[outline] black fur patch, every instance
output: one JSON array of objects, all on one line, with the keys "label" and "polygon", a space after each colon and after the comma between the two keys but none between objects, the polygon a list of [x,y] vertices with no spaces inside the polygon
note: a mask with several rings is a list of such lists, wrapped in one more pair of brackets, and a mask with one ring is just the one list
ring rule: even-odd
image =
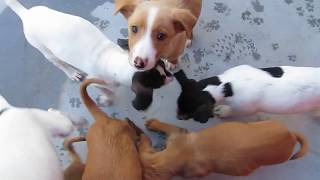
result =
[{"label": "black fur patch", "polygon": [[233,94],[232,86],[230,82],[229,82],[225,84],[224,85],[223,89],[224,97],[228,97],[233,96],[234,92]]},{"label": "black fur patch", "polygon": [[218,86],[218,85],[222,84],[222,83],[219,77],[217,76],[215,76],[213,77],[201,80],[198,82],[199,86],[203,87],[201,88],[203,89],[209,85],[214,85]]},{"label": "black fur patch", "polygon": [[279,78],[283,76],[284,72],[281,67],[271,67],[267,68],[262,68],[260,69],[270,74],[272,77]]}]

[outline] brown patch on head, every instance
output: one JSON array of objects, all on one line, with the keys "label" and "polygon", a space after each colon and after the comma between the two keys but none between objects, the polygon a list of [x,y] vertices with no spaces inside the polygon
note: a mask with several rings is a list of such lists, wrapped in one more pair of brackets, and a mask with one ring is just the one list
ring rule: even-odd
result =
[{"label": "brown patch on head", "polygon": [[178,33],[184,31],[186,32],[188,38],[191,39],[192,35],[192,30],[197,20],[197,19],[190,11],[183,9],[173,9],[172,12],[172,16],[173,22],[175,29]]},{"label": "brown patch on head", "polygon": [[[162,1],[143,1],[134,6],[133,11],[130,10],[129,5],[123,6],[128,8],[121,8],[119,4],[120,11],[131,11],[127,13],[128,21],[129,40],[130,58],[130,63],[142,70],[148,70],[154,67],[154,66],[159,59],[164,58],[175,64],[178,57],[183,51],[187,38],[191,39],[192,35],[192,31],[197,19],[189,10],[174,8],[172,6],[164,4]],[[150,38],[143,38],[148,37]]]}]

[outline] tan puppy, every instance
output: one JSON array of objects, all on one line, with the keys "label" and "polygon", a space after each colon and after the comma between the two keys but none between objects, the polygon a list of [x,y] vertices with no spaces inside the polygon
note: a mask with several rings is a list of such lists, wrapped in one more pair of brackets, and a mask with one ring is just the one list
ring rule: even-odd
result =
[{"label": "tan puppy", "polygon": [[[165,133],[169,136],[165,151],[156,152],[152,147],[150,139],[143,134],[139,148],[142,163],[144,170],[144,180],[169,180],[172,176],[195,177],[201,177],[213,172],[236,176],[244,176],[248,175],[253,171],[263,165],[271,165],[302,157],[308,150],[308,145],[306,139],[301,135],[295,132],[291,132],[283,125],[275,121],[267,121],[251,123],[228,122],[207,128],[197,132],[188,133],[186,129],[179,128],[165,123],[162,123],[157,120],[150,120],[146,122],[146,127],[151,130]],[[294,148],[298,141],[301,146],[300,151],[292,156]]]},{"label": "tan puppy", "polygon": [[82,162],[79,156],[74,149],[73,145],[71,145],[75,142],[84,141],[86,140],[84,136],[76,136],[78,137],[74,137],[66,139],[65,139],[64,143],[64,147],[68,152],[72,160],[71,164],[65,169],[64,174],[64,180],[81,180],[85,167],[85,166]]},{"label": "tan puppy", "polygon": [[[191,44],[193,26],[194,27],[201,12],[202,0],[153,0],[149,1],[143,0],[115,0],[116,12],[121,12],[128,20],[129,42],[129,49],[130,51],[129,62],[137,68],[141,70],[149,70],[155,66],[157,61],[161,59],[161,58],[166,59],[173,64],[177,64],[178,58],[182,53],[186,44]],[[191,41],[187,41],[188,38]]]},{"label": "tan puppy", "polygon": [[142,170],[135,142],[139,139],[138,134],[134,125],[128,121],[123,121],[109,117],[108,115],[101,110],[89,96],[86,90],[87,86],[93,83],[103,85],[105,81],[94,79],[86,79],[81,86],[80,92],[83,102],[91,113],[95,120],[93,124],[89,129],[86,137],[88,149],[88,154],[84,173],[83,180],[130,180],[142,180]]}]

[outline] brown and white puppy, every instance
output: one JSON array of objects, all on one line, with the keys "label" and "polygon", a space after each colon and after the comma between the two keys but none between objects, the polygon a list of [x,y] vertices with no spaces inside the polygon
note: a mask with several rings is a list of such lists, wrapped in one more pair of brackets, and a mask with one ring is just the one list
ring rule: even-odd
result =
[{"label": "brown and white puppy", "polygon": [[157,61],[161,59],[166,59],[172,64],[177,64],[178,58],[182,53],[187,43],[192,41],[186,41],[192,39],[192,30],[196,23],[201,11],[202,0],[153,0],[149,1],[141,0],[115,0],[116,9],[116,13],[121,12],[128,20],[129,42],[129,47],[130,51],[129,60],[130,64],[141,70],[149,70],[154,67]]},{"label": "brown and white puppy", "polygon": [[[152,148],[150,139],[144,135],[141,136],[141,141],[139,148],[142,164],[144,171],[143,179],[148,180],[169,180],[172,176],[193,177],[201,177],[213,172],[236,176],[244,176],[248,175],[260,166],[277,164],[302,157],[308,152],[308,145],[307,141],[301,134],[294,132],[290,132],[287,127],[275,121],[268,121],[249,123],[229,122],[210,127],[197,132],[188,133],[187,130],[155,120],[150,120],[146,122],[146,127],[151,130],[164,133],[169,136],[168,141],[164,150],[157,152]],[[291,156],[298,141],[301,146],[299,152]]]},{"label": "brown and white puppy", "polygon": [[70,165],[65,169],[64,174],[64,180],[81,180],[85,167],[85,166],[82,162],[80,157],[75,150],[72,144],[75,142],[85,141],[86,140],[84,136],[78,136],[74,137],[65,139],[64,144],[64,148],[68,151],[69,155],[70,156],[72,161]]},{"label": "brown and white puppy", "polygon": [[89,129],[86,137],[88,149],[88,155],[83,176],[83,180],[103,180],[107,179],[128,180],[142,180],[142,170],[136,145],[136,142],[139,138],[139,133],[133,123],[128,121],[123,121],[109,117],[106,113],[103,112],[89,96],[86,90],[87,86],[93,83],[97,84],[104,85],[104,81],[96,79],[87,79],[82,84],[80,90],[81,97],[84,103],[93,116],[95,121]]}]

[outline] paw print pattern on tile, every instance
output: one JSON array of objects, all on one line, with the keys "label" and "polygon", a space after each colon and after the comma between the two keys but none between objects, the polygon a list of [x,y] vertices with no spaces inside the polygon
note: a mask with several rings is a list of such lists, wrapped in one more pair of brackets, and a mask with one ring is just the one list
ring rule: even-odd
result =
[{"label": "paw print pattern on tile", "polygon": [[110,21],[101,19],[100,18],[96,18],[93,20],[93,24],[97,27],[102,31],[103,31],[110,25]]},{"label": "paw print pattern on tile", "polygon": [[254,60],[260,60],[261,56],[257,49],[253,40],[247,37],[246,34],[240,33],[239,32],[235,34],[233,33],[226,35],[225,34],[222,38],[218,38],[215,43],[211,45],[212,51],[216,56],[221,57],[224,62],[228,62],[232,60],[240,60],[248,56],[252,56]]},{"label": "paw print pattern on tile", "polygon": [[272,43],[272,45],[271,45],[273,50],[275,50],[279,49],[279,44],[277,43]]},{"label": "paw print pattern on tile", "polygon": [[295,55],[288,55],[288,60],[292,62],[296,62],[297,60],[297,56]]},{"label": "paw print pattern on tile", "polygon": [[251,4],[253,8],[256,12],[263,12],[264,10],[264,6],[258,1],[260,0],[255,0],[251,2]]},{"label": "paw print pattern on tile", "polygon": [[318,33],[319,31],[320,33],[320,9],[319,7],[315,5],[315,1],[313,0],[300,0],[302,1],[297,1],[293,2],[293,0],[290,4],[285,1],[288,5],[294,4],[290,7],[294,7],[298,16],[305,19],[307,24],[309,24],[310,27],[316,29]]},{"label": "paw print pattern on tile", "polygon": [[260,25],[264,23],[264,19],[260,17],[253,17],[253,14],[248,10],[247,10],[243,12],[241,16],[242,20],[246,22],[249,22],[249,24],[254,25]]},{"label": "paw print pattern on tile", "polygon": [[283,0],[286,2],[284,3],[291,4],[293,3],[293,0]]},{"label": "paw print pattern on tile", "polygon": [[196,76],[200,76],[200,77],[204,74],[208,72],[210,69],[210,67],[214,65],[215,64],[207,62],[203,65],[199,65],[196,69],[193,70],[194,74],[193,76],[198,77]]},{"label": "paw print pattern on tile", "polygon": [[219,20],[214,20],[214,19],[206,23],[204,21],[204,25],[203,26],[199,26],[207,32],[217,31],[220,27],[220,25]]},{"label": "paw print pattern on tile", "polygon": [[231,10],[227,5],[222,2],[215,2],[214,5],[214,11],[215,11],[220,14],[224,14],[226,16],[230,15],[231,11]]},{"label": "paw print pattern on tile", "polygon": [[195,60],[196,64],[199,64],[201,62],[205,55],[204,50],[199,48],[200,49],[193,50],[193,57]]},{"label": "paw print pattern on tile", "polygon": [[69,99],[69,102],[72,108],[80,108],[81,103],[82,104],[79,98],[77,98],[73,97]]}]

